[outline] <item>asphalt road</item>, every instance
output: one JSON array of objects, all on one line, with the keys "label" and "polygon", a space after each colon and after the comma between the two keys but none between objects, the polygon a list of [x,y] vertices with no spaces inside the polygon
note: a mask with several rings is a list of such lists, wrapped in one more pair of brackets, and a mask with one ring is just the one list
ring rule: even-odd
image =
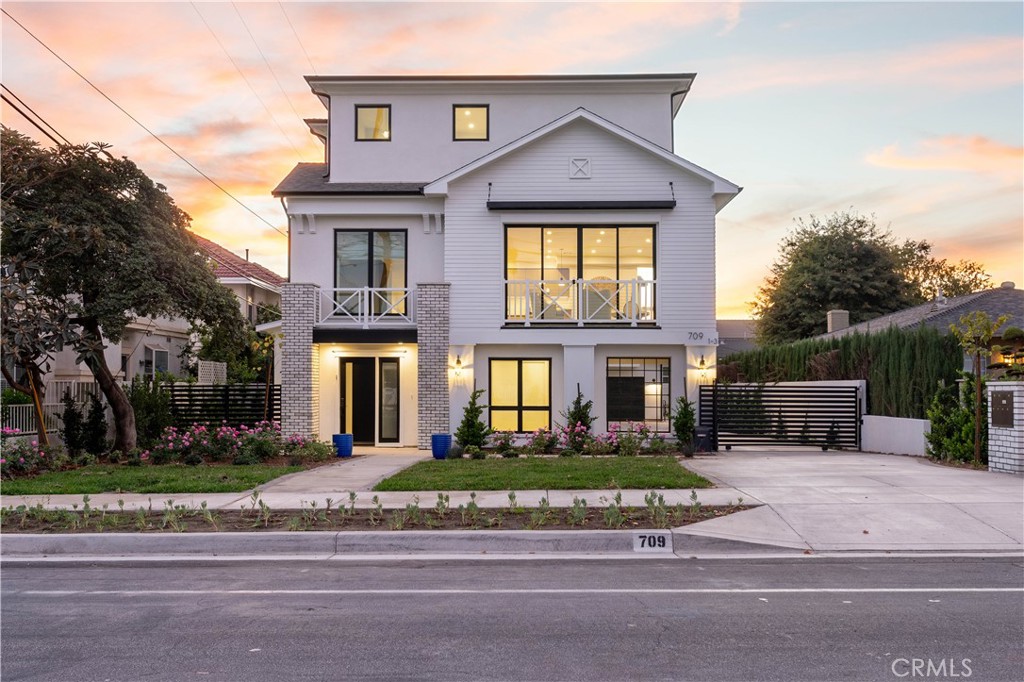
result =
[{"label": "asphalt road", "polygon": [[423,680],[920,680],[927,679],[1024,680],[1024,570],[1020,559],[919,559],[656,560],[379,562],[129,562],[113,564],[5,563],[2,568],[2,680],[17,680]]}]

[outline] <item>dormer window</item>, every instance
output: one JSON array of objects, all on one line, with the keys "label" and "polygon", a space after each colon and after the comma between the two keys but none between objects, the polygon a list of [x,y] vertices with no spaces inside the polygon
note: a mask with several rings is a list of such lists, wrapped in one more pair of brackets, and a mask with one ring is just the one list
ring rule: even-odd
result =
[{"label": "dormer window", "polygon": [[355,105],[355,141],[391,141],[391,106],[387,104],[368,104],[366,105]]},{"label": "dormer window", "polygon": [[453,139],[457,141],[467,140],[472,141],[485,141],[489,139],[489,105],[484,104],[460,105],[453,106]]}]

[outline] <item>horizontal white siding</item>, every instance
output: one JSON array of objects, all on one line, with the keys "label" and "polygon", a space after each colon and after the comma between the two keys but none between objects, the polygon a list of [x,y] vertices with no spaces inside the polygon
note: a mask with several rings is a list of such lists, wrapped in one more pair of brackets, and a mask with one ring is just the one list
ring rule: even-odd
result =
[{"label": "horizontal white siding", "polygon": [[[445,275],[452,284],[452,344],[489,343],[685,343],[687,331],[715,332],[714,207],[710,183],[675,167],[585,121],[578,121],[451,184],[446,208]],[[536,326],[528,329],[503,329],[504,232],[502,218],[522,224],[563,223],[570,225],[595,224],[651,223],[657,226],[657,316],[660,329],[544,329]],[[537,215],[533,212],[499,215],[487,209],[488,190],[492,200],[669,200],[674,192],[677,208],[654,213],[600,212]],[[593,165],[591,180],[569,180],[569,158],[588,157]]]}]

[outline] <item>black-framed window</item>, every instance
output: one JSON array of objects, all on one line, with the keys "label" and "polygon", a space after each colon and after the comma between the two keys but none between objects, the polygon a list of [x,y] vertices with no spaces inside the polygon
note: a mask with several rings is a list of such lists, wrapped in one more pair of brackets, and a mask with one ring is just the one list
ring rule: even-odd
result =
[{"label": "black-framed window", "polygon": [[391,104],[356,104],[355,109],[355,141],[391,141]]},{"label": "black-framed window", "polygon": [[454,104],[453,109],[453,141],[489,141],[489,104]]},{"label": "black-framed window", "polygon": [[[561,290],[558,283],[581,279],[590,282],[580,315],[596,320],[602,313],[613,319],[617,310],[629,309],[647,319],[655,319],[654,285],[624,289],[613,283],[626,281],[655,282],[657,274],[656,227],[649,225],[505,225],[505,279],[521,283],[518,290],[512,289],[507,296],[506,319],[514,319],[522,307],[511,300],[518,291],[525,290],[523,282],[545,282],[545,291],[557,296]],[[555,305],[542,301],[536,305],[545,310],[544,317],[570,314],[578,301],[566,300]],[[634,300],[623,300],[631,295]]]},{"label": "black-framed window", "polygon": [[[336,299],[352,314],[358,314],[358,298],[347,293],[361,288],[406,290],[408,286],[407,273],[407,230],[335,230],[335,288],[342,290],[336,294]],[[373,313],[378,314],[388,311],[392,314],[406,314],[405,291],[376,292],[371,298]]]},{"label": "black-framed window", "polygon": [[653,432],[665,433],[671,431],[671,418],[670,359],[662,357],[634,357],[630,358],[608,358],[606,373],[606,415],[609,429],[614,423],[623,428],[628,422],[643,423]]},{"label": "black-framed window", "polygon": [[497,431],[533,432],[540,428],[551,429],[551,360],[547,358],[491,358],[489,362],[490,395],[490,427]]}]

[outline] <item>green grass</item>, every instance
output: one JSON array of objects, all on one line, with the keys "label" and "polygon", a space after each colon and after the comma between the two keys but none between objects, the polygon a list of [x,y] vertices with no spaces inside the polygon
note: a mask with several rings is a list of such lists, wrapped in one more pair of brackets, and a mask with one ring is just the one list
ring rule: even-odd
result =
[{"label": "green grass", "polygon": [[530,457],[514,459],[454,460],[433,460],[419,463],[379,483],[374,491],[491,490],[660,489],[703,488],[712,486],[709,481],[687,470],[673,457],[545,458]]},{"label": "green grass", "polygon": [[16,479],[0,483],[0,493],[7,495],[92,494],[108,492],[143,493],[195,493],[242,492],[286,474],[302,470],[301,466],[278,466],[256,465],[190,466],[179,465],[147,466],[91,465],[72,470],[46,473],[32,478]]}]

